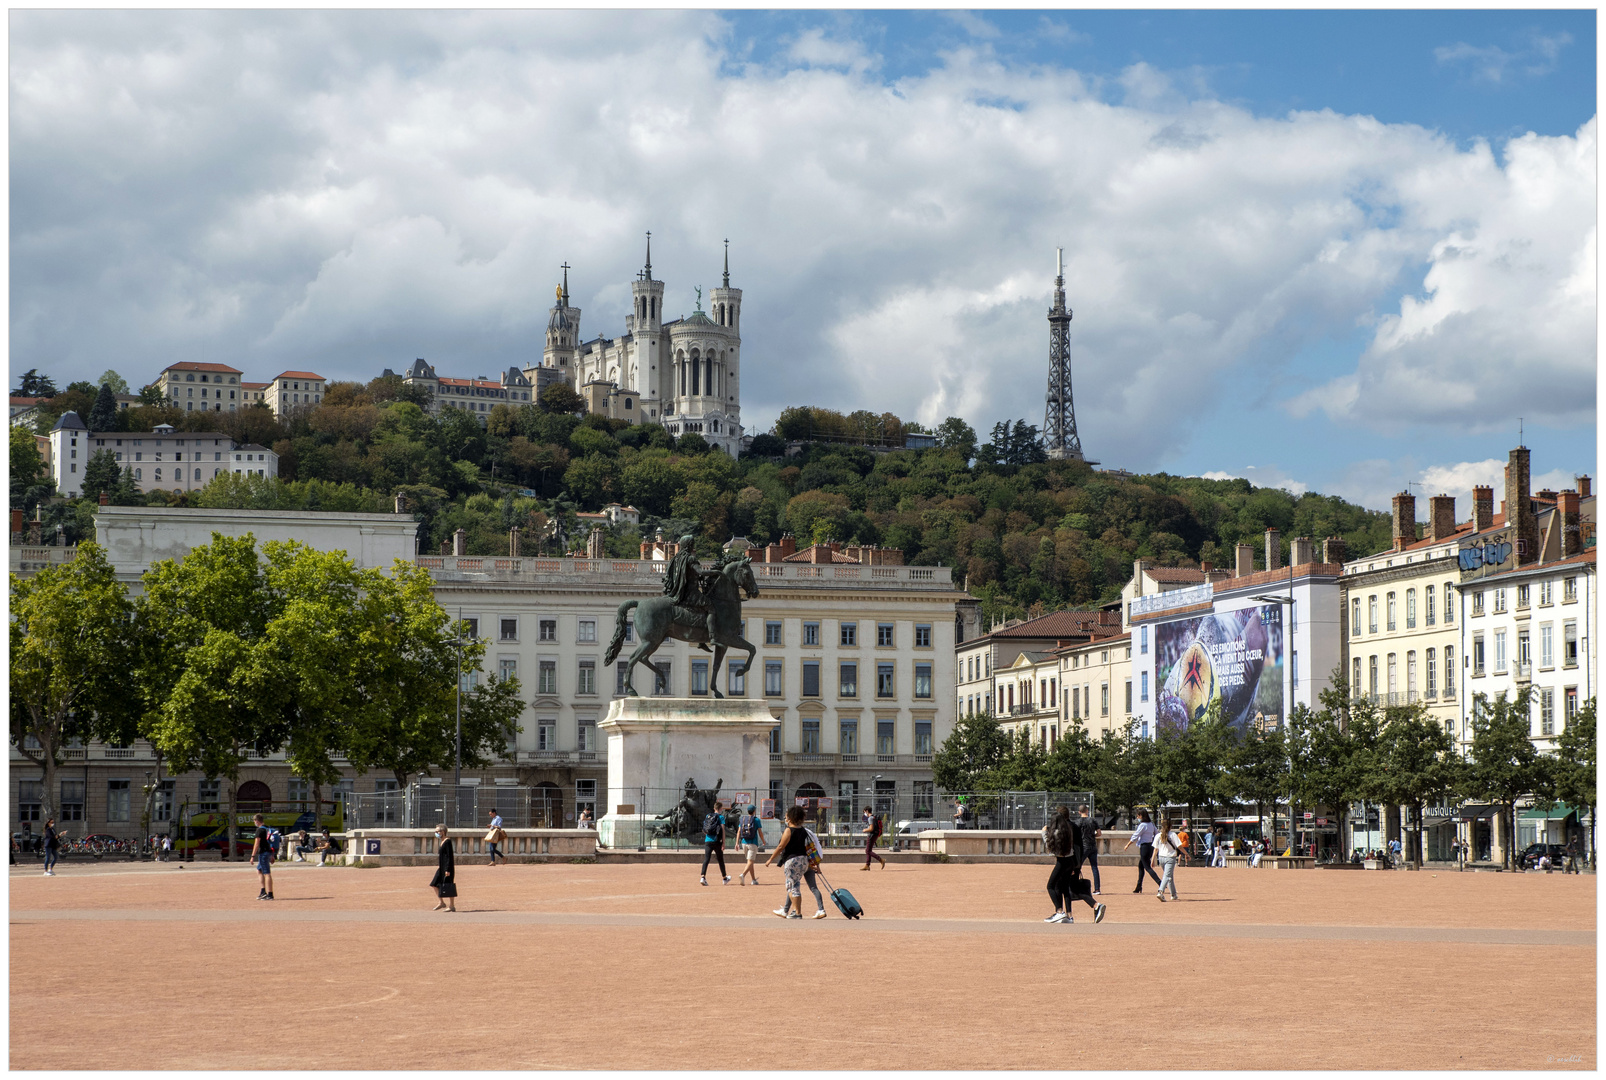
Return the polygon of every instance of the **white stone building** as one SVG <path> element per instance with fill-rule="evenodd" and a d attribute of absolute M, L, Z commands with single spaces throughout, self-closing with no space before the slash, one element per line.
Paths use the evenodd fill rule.
<path fill-rule="evenodd" d="M 217 474 L 249 471 L 268 476 L 278 476 L 277 453 L 252 443 L 249 449 L 222 432 L 179 432 L 169 425 L 161 425 L 149 432 L 90 432 L 74 411 L 63 413 L 48 437 L 51 449 L 48 464 L 60 493 L 74 499 L 82 489 L 82 470 L 92 456 L 101 449 L 110 451 L 119 466 L 132 470 L 134 481 L 141 493 L 159 489 L 179 493 L 201 490 Z M 248 456 L 254 459 L 250 464 L 241 459 Z"/>
<path fill-rule="evenodd" d="M 638 422 L 661 423 L 674 436 L 694 432 L 735 456 L 741 449 L 740 407 L 741 289 L 731 288 L 727 246 L 721 287 L 711 290 L 706 313 L 700 300 L 692 315 L 666 321 L 663 309 L 664 282 L 652 278 L 649 237 L 646 262 L 632 286 L 632 311 L 625 319 L 625 332 L 618 338 L 599 337 L 581 341 L 581 310 L 569 303 L 567 267 L 549 318 L 541 367 L 564 374 L 588 401 L 588 408 Z"/>
<path fill-rule="evenodd" d="M 446 408 L 454 407 L 476 414 L 483 424 L 496 404 L 505 404 L 515 408 L 536 402 L 538 389 L 535 382 L 516 367 L 510 367 L 497 381 L 478 376 L 471 379 L 438 376 L 433 366 L 419 357 L 402 376 L 404 384 L 421 388 L 429 395 L 426 411 L 432 416 L 437 416 Z M 383 374 L 392 374 L 387 368 Z"/>
<path fill-rule="evenodd" d="M 263 399 L 276 416 L 283 416 L 286 412 L 308 408 L 321 402 L 326 383 L 324 376 L 306 371 L 289 370 L 280 373 L 267 383 Z"/>

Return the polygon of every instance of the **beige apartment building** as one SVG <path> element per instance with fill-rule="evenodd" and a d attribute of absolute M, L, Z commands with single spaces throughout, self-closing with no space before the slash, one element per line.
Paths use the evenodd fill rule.
<path fill-rule="evenodd" d="M 1062 723 L 1080 724 L 1096 742 L 1101 739 L 1106 731 L 1123 734 L 1135 721 L 1130 631 L 1123 631 L 1112 636 L 1095 638 L 1086 643 L 1059 650 Z"/>
<path fill-rule="evenodd" d="M 771 739 L 770 798 L 876 795 L 899 807 L 933 808 L 932 755 L 954 726 L 955 641 L 975 620 L 975 601 L 954 588 L 949 568 L 831 562 L 753 564 L 761 595 L 745 604 L 745 635 L 758 649 L 749 673 L 737 679 L 728 663 L 717 679 L 723 694 L 763 698 L 777 721 Z M 519 677 L 526 705 L 520 734 L 497 767 L 464 772 L 465 784 L 517 783 L 544 788 L 563 822 L 588 806 L 600 815 L 607 786 L 607 756 L 596 731 L 613 698 L 623 695 L 623 659 L 606 669 L 601 662 L 622 602 L 659 592 L 663 561 L 414 556 L 416 524 L 409 515 L 349 515 L 103 507 L 97 518 L 97 538 L 106 548 L 119 578 L 137 589 L 140 574 L 158 559 L 180 557 L 215 531 L 264 539 L 296 537 L 321 550 L 347 550 L 359 565 L 388 567 L 394 558 L 414 559 L 434 576 L 437 601 L 488 643 L 482 670 L 464 678 L 471 687 L 488 672 Z M 156 827 L 161 831 L 186 807 L 217 806 L 219 787 L 198 774 L 159 777 L 150 747 L 137 742 L 128 748 L 93 744 L 70 748 L 58 799 L 68 834 L 132 835 L 138 828 L 143 787 L 158 781 Z M 636 688 L 644 695 L 704 697 L 714 688 L 710 654 L 670 641 L 656 652 L 657 675 L 637 667 Z M 252 761 L 242 775 L 256 800 L 301 801 L 311 796 L 278 753 Z M 38 829 L 37 769 L 12 749 L 12 826 Z M 74 549 L 12 547 L 12 572 L 28 573 L 71 558 Z M 360 794 L 394 789 L 395 778 L 346 770 L 335 790 Z"/>
<path fill-rule="evenodd" d="M 276 416 L 283 416 L 287 412 L 309 407 L 320 403 L 326 384 L 325 378 L 315 373 L 291 370 L 280 373 L 267 384 L 262 398 Z"/>
<path fill-rule="evenodd" d="M 170 365 L 160 373 L 154 384 L 173 407 L 181 407 L 188 412 L 229 412 L 248 404 L 241 383 L 242 372 L 225 364 L 184 361 Z"/>

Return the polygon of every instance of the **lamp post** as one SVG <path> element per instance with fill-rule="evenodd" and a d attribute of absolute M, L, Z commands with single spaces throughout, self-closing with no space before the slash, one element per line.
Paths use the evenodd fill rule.
<path fill-rule="evenodd" d="M 1288 696 L 1284 703 L 1284 716 L 1281 720 L 1289 753 L 1290 775 L 1290 787 L 1292 790 L 1293 762 L 1294 747 L 1291 740 L 1287 739 L 1288 729 L 1287 721 L 1293 705 L 1292 699 L 1297 673 L 1294 666 L 1294 657 L 1298 654 L 1293 648 L 1293 632 L 1296 624 L 1292 574 L 1293 567 L 1290 563 L 1287 583 L 1288 595 L 1256 595 L 1249 598 L 1254 601 L 1286 606 L 1289 612 L 1288 627 L 1285 642 L 1289 656 Z M 1290 789 L 1289 812 L 1289 851 L 1292 855 L 1296 842 L 1293 797 Z M 1273 812 L 1273 840 L 1275 836 L 1275 806 Z"/>

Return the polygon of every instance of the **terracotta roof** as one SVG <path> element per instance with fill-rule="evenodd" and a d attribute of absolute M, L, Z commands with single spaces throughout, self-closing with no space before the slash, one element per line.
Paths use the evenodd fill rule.
<path fill-rule="evenodd" d="M 799 549 L 796 553 L 787 556 L 782 559 L 783 562 L 791 562 L 804 563 L 813 561 L 812 554 L 815 548 L 828 547 L 822 544 Z M 840 552 L 832 551 L 830 562 L 837 563 L 859 565 L 859 560 L 844 555 Z"/>
<path fill-rule="evenodd" d="M 443 377 L 437 380 L 440 384 L 447 385 L 469 386 L 500 389 L 504 387 L 502 383 L 488 380 L 456 379 Z"/>
<path fill-rule="evenodd" d="M 991 632 L 990 637 L 1055 639 L 1088 636 L 1100 622 L 1101 611 L 1064 611 L 1052 613 L 1011 627 L 1003 628 Z M 1115 625 L 1119 625 L 1119 618 L 1117 614 Z"/>
<path fill-rule="evenodd" d="M 18 405 L 25 406 L 32 405 L 47 399 L 38 397 L 32 397 L 10 396 L 10 405 Z"/>
<path fill-rule="evenodd" d="M 1160 567 L 1147 567 L 1143 572 L 1154 581 L 1162 583 L 1186 583 L 1190 584 L 1203 583 L 1206 579 L 1205 574 L 1202 570 L 1186 568 Z"/>
<path fill-rule="evenodd" d="M 1215 584 L 1216 591 L 1234 591 L 1244 588 L 1268 586 L 1289 582 L 1290 578 L 1290 568 L 1285 566 L 1271 571 L 1259 571 L 1252 574 L 1223 580 Z M 1315 576 L 1330 576 L 1336 578 L 1342 575 L 1342 563 L 1309 563 L 1292 567 L 1292 580 Z M 1164 612 L 1168 617 L 1173 612 Z"/>
<path fill-rule="evenodd" d="M 275 379 L 290 378 L 296 378 L 323 381 L 324 377 L 314 373 L 303 371 L 285 371 L 274 377 Z"/>
<path fill-rule="evenodd" d="M 241 374 L 240 370 L 223 364 L 190 362 L 179 362 L 162 369 L 166 371 L 174 371 L 223 372 Z"/>

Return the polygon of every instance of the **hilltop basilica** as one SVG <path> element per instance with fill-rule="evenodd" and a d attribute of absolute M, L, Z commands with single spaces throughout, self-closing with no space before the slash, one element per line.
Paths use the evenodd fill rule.
<path fill-rule="evenodd" d="M 486 414 L 496 402 L 521 403 L 536 400 L 540 390 L 561 379 L 575 387 L 589 411 L 638 423 L 661 423 L 672 436 L 694 432 L 735 456 L 741 449 L 739 368 L 741 289 L 731 288 L 727 240 L 721 287 L 710 291 L 706 313 L 699 288 L 697 307 L 690 316 L 666 321 L 663 310 L 664 283 L 652 277 L 649 232 L 645 265 L 632 284 L 632 309 L 621 337 L 581 340 L 581 310 L 570 303 L 566 266 L 550 312 L 540 364 L 511 368 L 497 381 L 441 378 L 424 360 L 415 361 L 403 379 L 424 386 L 431 394 L 432 413 L 451 405 Z"/>

